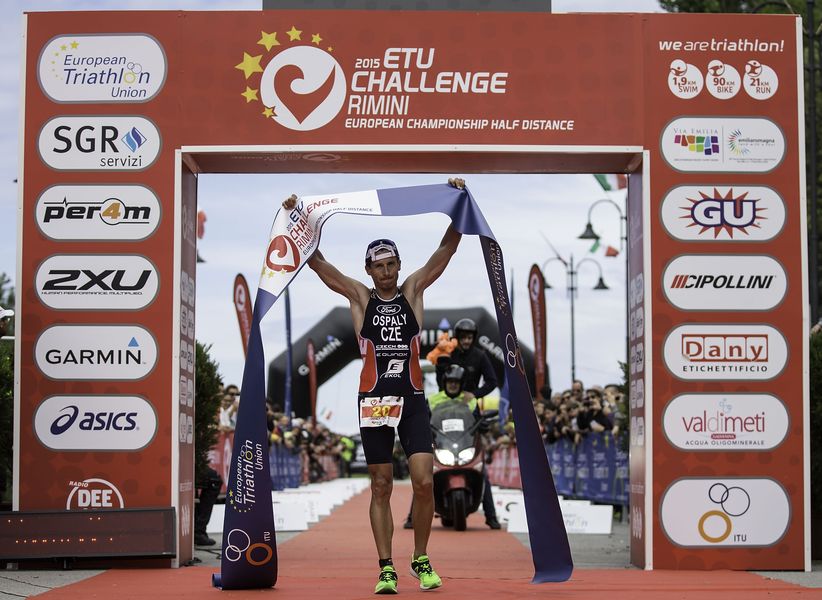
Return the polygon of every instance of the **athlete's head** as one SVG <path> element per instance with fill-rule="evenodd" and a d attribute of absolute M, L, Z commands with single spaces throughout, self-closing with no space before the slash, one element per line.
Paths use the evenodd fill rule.
<path fill-rule="evenodd" d="M 471 348 L 476 339 L 478 330 L 476 323 L 472 319 L 464 318 L 456 322 L 454 329 L 454 336 L 458 341 L 460 348 L 465 351 Z"/>
<path fill-rule="evenodd" d="M 401 265 L 398 251 L 395 243 L 388 239 L 376 239 L 368 245 L 365 258 L 365 269 L 374 282 L 375 288 L 388 292 L 393 291 L 397 286 L 398 274 Z"/>
<path fill-rule="evenodd" d="M 447 370 L 443 376 L 444 388 L 445 393 L 451 398 L 456 398 L 462 392 L 464 375 L 464 369 L 458 365 L 452 364 Z"/>

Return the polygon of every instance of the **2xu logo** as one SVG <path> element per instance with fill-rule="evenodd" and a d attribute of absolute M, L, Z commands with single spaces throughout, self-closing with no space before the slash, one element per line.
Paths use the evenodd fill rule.
<path fill-rule="evenodd" d="M 40 195 L 35 210 L 36 222 L 43 235 L 56 240 L 142 240 L 152 235 L 160 223 L 161 207 L 156 195 L 148 188 L 137 185 L 57 185 L 49 188 Z"/>
<path fill-rule="evenodd" d="M 46 165 L 58 171 L 86 171 L 93 170 L 116 171 L 141 171 L 152 165 L 159 155 L 161 147 L 161 139 L 159 131 L 153 122 L 143 117 L 133 116 L 62 116 L 53 118 L 44 125 L 38 137 L 38 150 L 41 158 Z"/>
<path fill-rule="evenodd" d="M 66 510 L 73 510 L 107 508 L 125 508 L 123 496 L 115 485 L 105 479 L 97 478 L 90 478 L 80 481 L 70 481 L 68 485 L 72 488 L 67 498 L 66 505 Z"/>
<path fill-rule="evenodd" d="M 774 545 L 783 537 L 790 523 L 791 509 L 790 502 L 784 488 L 772 478 L 684 478 L 673 482 L 663 495 L 660 509 L 661 525 L 666 536 L 676 545 L 686 547 L 761 547 Z"/>
<path fill-rule="evenodd" d="M 146 258 L 139 255 L 55 255 L 45 260 L 38 269 L 35 278 L 36 290 L 42 302 L 51 308 L 59 310 L 136 310 L 144 308 L 154 300 L 159 287 L 159 279 L 156 267 Z"/>
<path fill-rule="evenodd" d="M 154 437 L 157 427 L 157 418 L 153 408 L 144 398 L 136 396 L 68 396 L 50 396 L 38 406 L 34 418 L 34 429 L 39 440 L 50 449 L 64 451 L 131 451 L 138 450 L 148 445 Z"/>

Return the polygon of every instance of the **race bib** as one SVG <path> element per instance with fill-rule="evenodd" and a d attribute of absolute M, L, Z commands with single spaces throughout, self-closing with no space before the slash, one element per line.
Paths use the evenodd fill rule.
<path fill-rule="evenodd" d="M 403 398 L 396 396 L 385 396 L 381 397 L 365 397 L 360 400 L 360 427 L 379 427 L 385 425 L 392 427 L 397 427 L 400 421 L 403 407 Z"/>

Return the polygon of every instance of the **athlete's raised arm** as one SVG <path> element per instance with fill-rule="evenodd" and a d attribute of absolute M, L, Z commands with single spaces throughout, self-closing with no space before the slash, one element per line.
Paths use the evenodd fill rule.
<path fill-rule="evenodd" d="M 458 247 L 462 234 L 454 229 L 453 225 L 449 225 L 438 247 L 424 265 L 409 276 L 403 285 L 403 291 L 409 299 L 413 300 L 419 297 L 425 289 L 435 282 L 444 271 Z M 465 183 L 461 178 L 449 179 L 449 184 L 459 189 L 464 189 Z"/>
<path fill-rule="evenodd" d="M 327 261 L 318 248 L 308 261 L 308 265 L 330 289 L 342 295 L 348 299 L 352 306 L 357 305 L 363 307 L 367 304 L 369 292 L 368 288 L 360 282 L 345 275 L 333 265 Z M 291 210 L 297 205 L 298 197 L 293 194 L 282 203 L 284 209 Z"/>

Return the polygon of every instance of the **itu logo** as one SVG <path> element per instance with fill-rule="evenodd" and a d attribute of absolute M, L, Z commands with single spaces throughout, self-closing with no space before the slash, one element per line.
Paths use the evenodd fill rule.
<path fill-rule="evenodd" d="M 265 48 L 265 54 L 257 48 L 250 53 L 243 52 L 243 61 L 234 66 L 244 74 L 245 90 L 241 94 L 247 105 L 252 104 L 261 116 L 291 130 L 308 131 L 322 127 L 334 119 L 343 107 L 347 92 L 347 86 L 342 68 L 332 54 L 333 46 L 325 44 L 320 33 L 307 34 L 292 25 L 290 30 L 283 32 L 263 32 L 256 44 Z"/>

